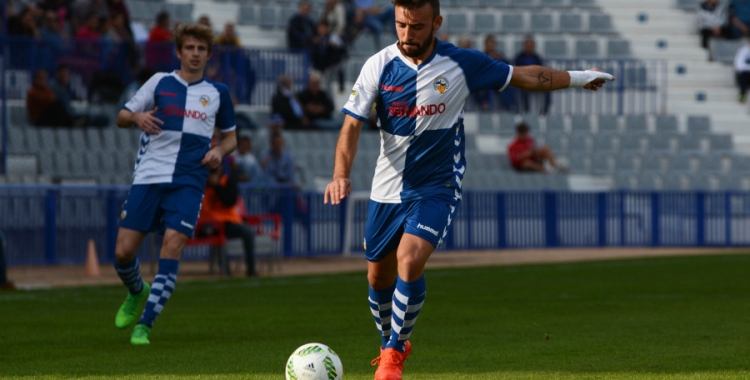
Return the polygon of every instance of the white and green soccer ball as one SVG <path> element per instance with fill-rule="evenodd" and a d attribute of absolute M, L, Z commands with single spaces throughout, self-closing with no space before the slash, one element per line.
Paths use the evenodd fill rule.
<path fill-rule="evenodd" d="M 339 380 L 343 379 L 343 365 L 338 355 L 326 345 L 319 343 L 310 343 L 299 347 L 292 353 L 287 362 L 286 367 L 286 380 Z"/>

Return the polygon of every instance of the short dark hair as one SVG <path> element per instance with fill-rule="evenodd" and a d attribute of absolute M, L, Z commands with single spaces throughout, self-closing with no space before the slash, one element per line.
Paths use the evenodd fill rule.
<path fill-rule="evenodd" d="M 529 127 L 525 122 L 521 122 L 517 125 L 516 130 L 516 132 L 520 134 L 523 134 L 528 133 L 530 128 Z"/>
<path fill-rule="evenodd" d="M 392 4 L 395 6 L 401 6 L 407 9 L 412 10 L 421 7 L 426 4 L 430 4 L 433 9 L 433 17 L 440 15 L 440 4 L 439 0 L 392 0 Z"/>

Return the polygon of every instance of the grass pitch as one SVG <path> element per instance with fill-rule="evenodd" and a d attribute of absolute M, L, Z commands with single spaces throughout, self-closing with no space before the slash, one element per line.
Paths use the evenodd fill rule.
<path fill-rule="evenodd" d="M 405 379 L 750 379 L 750 255 L 711 256 L 613 261 L 567 264 L 428 270 L 427 275 L 428 297 L 412 337 L 414 352 L 406 364 Z M 113 318 L 126 293 L 123 287 L 93 287 L 0 293 L 0 378 L 257 379 L 283 379 L 286 359 L 296 347 L 309 342 L 322 342 L 335 349 L 343 361 L 346 379 L 373 379 L 369 361 L 378 354 L 379 340 L 368 308 L 365 273 L 195 282 L 177 282 L 175 293 L 153 328 L 150 347 L 134 347 L 129 344 L 130 330 L 116 330 Z"/>

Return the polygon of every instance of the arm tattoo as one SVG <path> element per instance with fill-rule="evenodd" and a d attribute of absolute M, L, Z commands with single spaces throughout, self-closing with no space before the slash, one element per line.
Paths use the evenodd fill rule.
<path fill-rule="evenodd" d="M 541 70 L 538 74 L 538 82 L 537 87 L 541 89 L 542 88 L 544 88 L 547 84 L 549 81 L 551 86 L 551 79 L 552 77 L 550 72 L 550 78 L 545 77 L 545 72 Z"/>

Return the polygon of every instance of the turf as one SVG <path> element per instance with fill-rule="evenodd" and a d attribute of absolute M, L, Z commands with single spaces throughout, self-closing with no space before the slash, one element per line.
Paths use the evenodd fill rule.
<path fill-rule="evenodd" d="M 406 364 L 405 379 L 750 379 L 750 255 L 712 256 L 630 260 L 566 264 L 431 270 L 427 272 L 428 296 L 412 337 L 415 352 Z M 125 294 L 123 287 L 93 287 L 0 293 L 0 378 L 259 379 L 282 379 L 285 361 L 294 348 L 308 342 L 323 342 L 337 351 L 343 362 L 347 379 L 372 379 L 371 359 L 377 355 L 379 341 L 367 304 L 364 272 L 335 275 L 287 277 L 177 283 L 176 290 L 152 332 L 150 347 L 132 347 L 129 343 L 130 330 L 117 330 L 112 320 Z"/>

